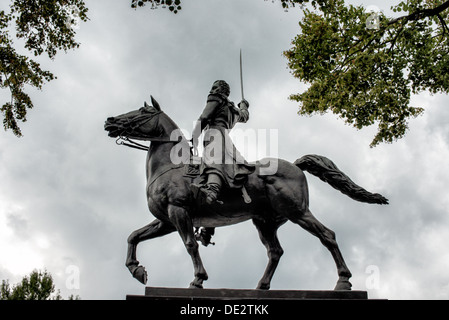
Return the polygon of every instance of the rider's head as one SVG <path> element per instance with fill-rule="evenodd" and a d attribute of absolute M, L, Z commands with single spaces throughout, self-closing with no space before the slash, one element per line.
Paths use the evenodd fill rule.
<path fill-rule="evenodd" d="M 216 81 L 215 81 L 211 89 L 210 93 L 218 93 L 223 94 L 227 97 L 229 96 L 230 92 L 230 86 L 223 80 L 218 80 Z"/>

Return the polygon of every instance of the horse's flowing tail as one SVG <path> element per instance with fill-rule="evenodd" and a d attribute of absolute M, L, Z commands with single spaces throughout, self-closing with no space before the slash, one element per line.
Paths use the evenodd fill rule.
<path fill-rule="evenodd" d="M 325 157 L 317 155 L 306 155 L 295 161 L 294 164 L 302 170 L 306 171 L 318 177 L 323 181 L 326 182 L 334 188 L 340 191 L 344 194 L 357 201 L 368 203 L 381 204 L 388 204 L 388 199 L 377 193 L 374 194 L 369 192 L 363 188 L 354 183 L 350 178 L 337 168 L 337 167 L 332 161 Z"/>

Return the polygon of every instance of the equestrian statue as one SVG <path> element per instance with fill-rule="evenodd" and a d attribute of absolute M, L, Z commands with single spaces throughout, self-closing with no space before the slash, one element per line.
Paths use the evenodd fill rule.
<path fill-rule="evenodd" d="M 191 288 L 203 288 L 203 282 L 209 278 L 200 257 L 198 241 L 208 246 L 216 228 L 251 220 L 258 231 L 260 239 L 267 249 L 268 263 L 256 289 L 268 289 L 283 252 L 277 236 L 277 229 L 288 221 L 298 225 L 317 237 L 330 252 L 337 267 L 338 279 L 334 290 L 351 290 L 350 272 L 339 249 L 334 232 L 319 222 L 309 209 L 308 187 L 304 171 L 316 176 L 356 201 L 375 204 L 388 204 L 388 200 L 380 194 L 369 192 L 356 184 L 329 159 L 316 155 L 306 155 L 292 163 L 283 159 L 268 158 L 249 164 L 236 149 L 228 133 L 237 122 L 246 122 L 249 117 L 249 103 L 243 97 L 242 86 L 242 101 L 236 106 L 229 99 L 230 87 L 224 80 L 214 82 L 207 99 L 206 105 L 198 120 L 190 140 L 186 139 L 177 125 L 162 109 L 157 101 L 151 96 L 151 106 L 146 103 L 139 109 L 106 120 L 105 129 L 110 137 L 117 138 L 117 143 L 147 150 L 146 167 L 146 194 L 149 210 L 155 218 L 151 223 L 131 233 L 128 240 L 126 265 L 133 277 L 145 285 L 147 281 L 147 272 L 137 259 L 136 250 L 139 242 L 178 232 L 193 262 L 194 278 L 190 284 Z M 197 157 L 198 136 L 204 131 L 204 150 L 202 158 Z M 267 174 L 266 165 L 276 163 L 276 170 Z M 147 147 L 133 140 L 149 141 L 151 146 Z"/>

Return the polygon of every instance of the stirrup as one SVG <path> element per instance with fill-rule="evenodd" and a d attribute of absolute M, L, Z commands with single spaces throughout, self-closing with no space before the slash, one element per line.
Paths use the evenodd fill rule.
<path fill-rule="evenodd" d="M 207 247 L 209 244 L 214 245 L 215 245 L 215 243 L 210 241 L 213 235 L 214 234 L 208 233 L 208 232 L 206 228 L 202 227 L 200 228 L 196 228 L 195 233 L 195 239 L 196 241 L 200 241 L 202 244 L 203 245 Z"/>

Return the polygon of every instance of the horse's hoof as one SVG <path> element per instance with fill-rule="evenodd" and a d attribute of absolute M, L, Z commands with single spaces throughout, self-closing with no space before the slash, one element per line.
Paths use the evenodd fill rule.
<path fill-rule="evenodd" d="M 190 283 L 189 289 L 203 289 L 203 288 L 202 284 L 196 284 L 192 282 L 193 283 Z"/>
<path fill-rule="evenodd" d="M 148 278 L 147 272 L 143 266 L 139 266 L 132 272 L 133 277 L 143 284 L 146 285 Z"/>
<path fill-rule="evenodd" d="M 348 281 L 350 280 L 338 280 L 336 285 L 334 289 L 335 291 L 350 290 L 351 290 L 352 284 Z"/>
<path fill-rule="evenodd" d="M 256 289 L 263 290 L 268 290 L 270 289 L 270 285 L 268 284 L 259 284 Z"/>

